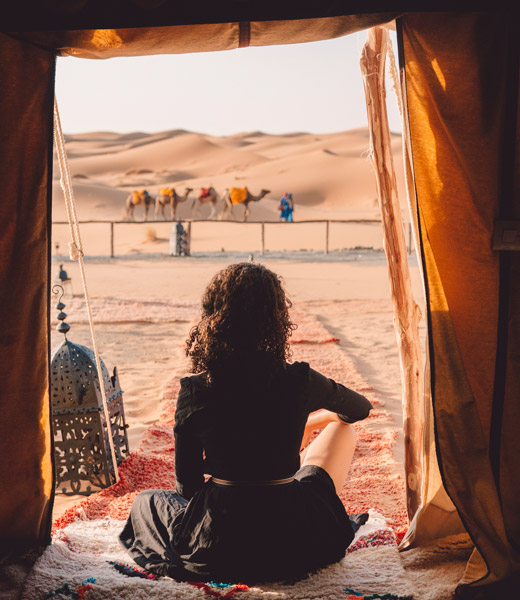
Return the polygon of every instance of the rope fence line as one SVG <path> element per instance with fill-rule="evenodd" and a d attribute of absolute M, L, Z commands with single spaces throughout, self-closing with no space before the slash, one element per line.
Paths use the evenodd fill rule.
<path fill-rule="evenodd" d="M 331 220 L 324 219 L 302 220 L 296 221 L 290 224 L 282 221 L 248 221 L 201 219 L 180 219 L 175 221 L 155 220 L 141 221 L 115 220 L 86 220 L 77 222 L 80 224 L 106 224 L 110 225 L 110 257 L 115 258 L 114 243 L 115 236 L 114 225 L 134 225 L 169 224 L 173 227 L 176 223 L 187 224 L 188 240 L 190 246 L 193 232 L 193 225 L 197 223 L 210 223 L 217 224 L 222 223 L 240 225 L 261 225 L 261 255 L 265 254 L 265 225 L 293 227 L 302 224 L 309 224 L 324 223 L 325 227 L 324 238 L 325 236 L 324 249 L 324 253 L 329 254 L 330 228 L 330 224 L 347 224 L 360 225 L 381 224 L 381 219 L 335 219 Z M 412 229 L 410 221 L 403 221 L 407 243 L 407 248 L 408 254 L 412 254 Z M 68 225 L 68 221 L 53 221 L 51 225 Z"/>

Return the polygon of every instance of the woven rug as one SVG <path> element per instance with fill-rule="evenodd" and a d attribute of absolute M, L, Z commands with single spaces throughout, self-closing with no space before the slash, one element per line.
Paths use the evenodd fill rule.
<path fill-rule="evenodd" d="M 155 598 L 230 598 L 295 599 L 408 598 L 412 597 L 412 586 L 403 569 L 396 545 L 406 530 L 406 515 L 404 483 L 393 468 L 392 447 L 397 436 L 397 427 L 367 382 L 363 380 L 334 337 L 313 317 L 296 306 L 291 314 L 298 327 L 292 338 L 293 360 L 307 360 L 317 370 L 365 394 L 375 406 L 369 418 L 355 426 L 358 434 L 358 444 L 349 480 L 339 495 L 350 513 L 370 512 L 370 519 L 360 530 L 343 560 L 298 582 L 287 582 L 250 587 L 237 582 L 182 583 L 166 578 L 158 578 L 137 568 L 118 545 L 117 538 L 137 492 L 152 488 L 173 488 L 175 483 L 173 421 L 175 402 L 179 387 L 179 376 L 187 372 L 187 364 L 180 365 L 173 379 L 164 389 L 161 417 L 147 432 L 138 448 L 119 466 L 120 482 L 82 501 L 64 513 L 53 525 L 53 541 L 36 563 L 27 581 L 22 596 L 24 600 L 48 598 L 126 599 Z M 114 301 L 118 309 L 104 316 L 109 322 L 150 320 L 150 303 Z M 194 305 L 173 304 L 154 314 L 153 319 L 193 320 L 198 311 Z"/>

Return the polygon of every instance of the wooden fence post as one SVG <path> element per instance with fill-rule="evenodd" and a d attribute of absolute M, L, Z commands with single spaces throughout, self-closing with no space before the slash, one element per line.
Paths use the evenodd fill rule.
<path fill-rule="evenodd" d="M 114 258 L 114 222 L 110 222 L 110 254 L 111 258 Z"/>
<path fill-rule="evenodd" d="M 328 254 L 329 252 L 329 220 L 327 220 L 326 223 L 325 245 L 325 254 Z"/>
<path fill-rule="evenodd" d="M 397 186 L 391 150 L 391 142 L 385 98 L 385 65 L 388 42 L 388 31 L 381 27 L 373 27 L 368 32 L 367 40 L 362 52 L 361 65 L 365 90 L 370 134 L 371 154 L 376 176 L 376 183 L 383 227 L 384 245 L 387 258 L 394 315 L 394 324 L 399 352 L 403 393 L 403 426 L 405 449 L 405 464 L 408 519 L 412 519 L 421 503 L 422 470 L 421 465 L 423 420 L 422 389 L 423 371 L 418 325 L 421 317 L 419 308 L 413 299 L 405 239 L 401 217 L 401 211 L 397 194 Z"/>

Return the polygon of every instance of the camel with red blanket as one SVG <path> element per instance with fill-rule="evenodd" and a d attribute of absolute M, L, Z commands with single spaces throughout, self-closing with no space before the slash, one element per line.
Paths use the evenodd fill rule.
<path fill-rule="evenodd" d="M 250 193 L 247 187 L 232 187 L 226 190 L 224 197 L 225 205 L 220 217 L 222 220 L 228 213 L 234 220 L 233 206 L 239 204 L 244 204 L 244 222 L 246 221 L 250 213 L 249 203 L 254 202 L 258 202 L 265 196 L 270 193 L 270 190 L 262 189 L 260 193 L 256 196 Z"/>
<path fill-rule="evenodd" d="M 203 205 L 208 204 L 211 206 L 211 210 L 210 214 L 208 218 L 213 220 L 216 216 L 217 205 L 220 199 L 220 197 L 216 191 L 212 186 L 207 188 L 201 188 L 199 196 L 195 198 L 192 204 L 192 212 L 193 218 L 198 218 L 200 212 Z"/>
<path fill-rule="evenodd" d="M 160 210 L 163 217 L 166 221 L 165 211 L 165 207 L 169 205 L 171 214 L 171 221 L 175 220 L 176 209 L 179 203 L 186 201 L 193 188 L 186 187 L 185 192 L 183 196 L 179 196 L 174 188 L 161 188 L 156 198 L 155 209 L 155 218 L 157 219 Z"/>

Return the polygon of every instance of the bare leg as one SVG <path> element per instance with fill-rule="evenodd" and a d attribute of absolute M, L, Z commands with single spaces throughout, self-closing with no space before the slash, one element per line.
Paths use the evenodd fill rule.
<path fill-rule="evenodd" d="M 317 430 L 323 423 L 327 422 L 323 430 L 309 446 L 301 453 L 302 466 L 313 465 L 321 467 L 329 474 L 333 481 L 337 492 L 341 490 L 346 480 L 355 450 L 357 435 L 352 426 L 340 420 L 337 416 L 327 411 L 318 411 L 309 416 L 311 422 L 310 427 Z"/>

